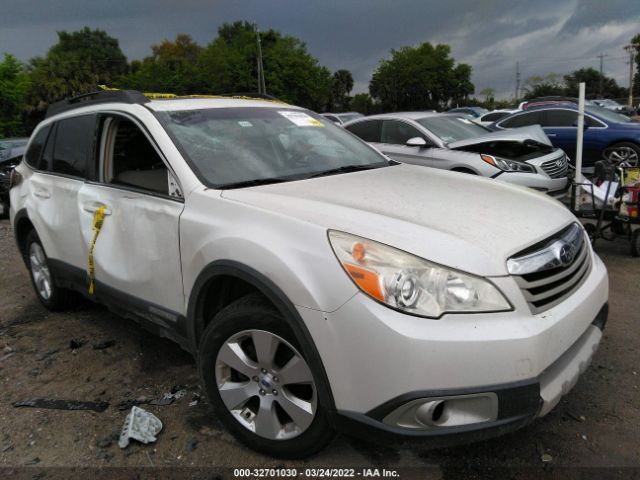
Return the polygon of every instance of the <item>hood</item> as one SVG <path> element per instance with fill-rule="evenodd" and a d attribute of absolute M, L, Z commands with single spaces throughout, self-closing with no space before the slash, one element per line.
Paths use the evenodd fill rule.
<path fill-rule="evenodd" d="M 461 149 L 465 147 L 496 141 L 523 142 L 527 140 L 534 140 L 540 143 L 551 146 L 551 143 L 542 128 L 538 125 L 522 127 L 493 132 L 477 137 L 454 142 L 447 144 L 448 148 L 453 149 Z"/>
<path fill-rule="evenodd" d="M 508 257 L 558 231 L 576 219 L 561 204 L 535 191 L 481 177 L 410 165 L 397 165 L 379 169 L 291 182 L 223 191 L 222 197 L 320 226 L 325 229 L 334 229 L 358 235 L 396 247 L 437 263 L 479 275 L 490 276 L 507 275 L 506 262 Z"/>

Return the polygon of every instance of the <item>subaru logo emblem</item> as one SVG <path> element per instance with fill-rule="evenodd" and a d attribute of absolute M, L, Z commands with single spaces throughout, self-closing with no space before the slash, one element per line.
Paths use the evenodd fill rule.
<path fill-rule="evenodd" d="M 564 243 L 560 248 L 558 252 L 558 259 L 564 267 L 565 266 L 569 265 L 572 261 L 574 257 L 574 253 L 573 248 L 571 245 Z"/>

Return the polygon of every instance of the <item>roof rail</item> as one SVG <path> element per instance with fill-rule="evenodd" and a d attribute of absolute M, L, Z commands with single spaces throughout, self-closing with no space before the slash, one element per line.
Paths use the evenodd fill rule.
<path fill-rule="evenodd" d="M 101 90 L 87 93 L 75 96 L 49 105 L 45 118 L 70 110 L 88 105 L 92 105 L 104 103 L 115 102 L 133 104 L 144 104 L 150 101 L 143 93 L 133 90 Z"/>

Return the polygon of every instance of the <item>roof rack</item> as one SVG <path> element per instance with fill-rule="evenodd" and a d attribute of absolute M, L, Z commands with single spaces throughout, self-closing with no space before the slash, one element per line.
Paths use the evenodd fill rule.
<path fill-rule="evenodd" d="M 70 110 L 88 105 L 115 102 L 133 104 L 145 104 L 153 100 L 164 100 L 198 98 L 218 98 L 253 99 L 261 99 L 274 102 L 285 103 L 272 96 L 266 94 L 256 93 L 235 93 L 212 95 L 202 94 L 178 95 L 171 93 L 144 93 L 134 90 L 120 90 L 107 87 L 103 85 L 98 85 L 102 90 L 92 92 L 83 94 L 51 104 L 47 109 L 46 118 Z"/>
<path fill-rule="evenodd" d="M 70 110 L 88 105 L 115 102 L 133 104 L 144 104 L 149 102 L 149 98 L 140 92 L 133 90 L 111 90 L 95 91 L 75 96 L 49 105 L 45 118 Z"/>

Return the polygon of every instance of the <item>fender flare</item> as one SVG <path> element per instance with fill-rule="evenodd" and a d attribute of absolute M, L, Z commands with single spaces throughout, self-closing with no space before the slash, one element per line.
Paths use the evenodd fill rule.
<path fill-rule="evenodd" d="M 19 233 L 17 228 L 20 222 L 24 219 L 28 221 L 33 225 L 30 219 L 26 208 L 22 208 L 14 214 L 13 223 L 14 237 L 18 250 L 21 254 L 23 260 L 28 267 L 25 253 L 22 248 L 20 241 Z"/>
<path fill-rule="evenodd" d="M 281 314 L 306 352 L 310 355 L 309 362 L 312 369 L 320 374 L 321 380 L 319 387 L 323 391 L 319 398 L 324 398 L 327 403 L 325 406 L 332 416 L 336 411 L 330 384 L 322 360 L 309 331 L 294 305 L 277 285 L 263 274 L 246 265 L 236 261 L 228 260 L 217 260 L 207 265 L 198 276 L 191 291 L 187 310 L 186 329 L 188 340 L 197 359 L 199 340 L 204 330 L 205 320 L 203 315 L 204 297 L 203 292 L 208 282 L 219 276 L 231 276 L 251 284 L 271 302 Z"/>

